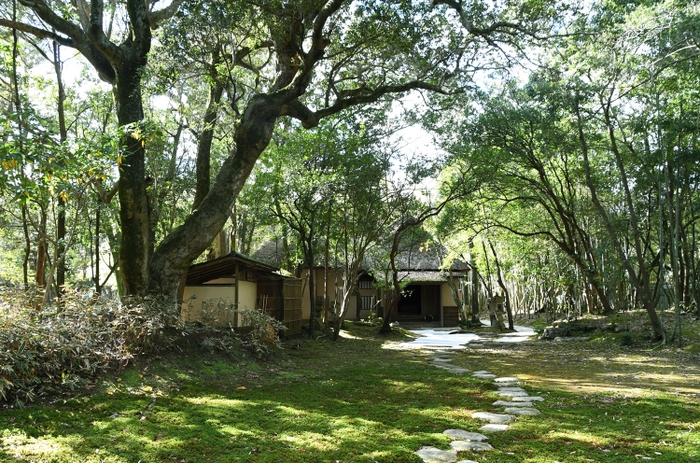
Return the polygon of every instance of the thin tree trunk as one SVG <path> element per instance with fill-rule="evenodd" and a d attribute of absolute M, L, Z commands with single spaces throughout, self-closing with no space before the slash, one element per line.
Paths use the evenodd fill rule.
<path fill-rule="evenodd" d="M 95 240 L 94 244 L 95 268 L 94 274 L 95 296 L 99 297 L 101 293 L 100 268 L 100 232 L 101 224 L 100 226 L 101 216 L 101 206 L 98 201 L 95 213 Z"/>
<path fill-rule="evenodd" d="M 597 188 L 593 180 L 592 176 L 587 143 L 583 129 L 583 123 L 577 101 L 574 107 L 577 119 L 579 139 L 583 156 L 586 183 L 591 194 L 591 199 L 613 242 L 617 253 L 634 287 L 642 297 L 644 307 L 647 312 L 655 336 L 665 342 L 665 333 L 656 312 L 656 302 L 650 293 L 648 272 L 643 257 L 637 229 L 636 217 L 626 174 L 620 154 L 618 150 L 608 107 L 603 104 L 604 115 L 608 129 L 611 146 L 624 188 L 626 202 L 630 215 L 630 222 L 634 237 L 640 275 L 638 276 L 627 256 L 623 248 L 623 243 L 598 197 Z"/>
<path fill-rule="evenodd" d="M 497 272 L 497 279 L 499 286 L 502 290 L 504 294 L 505 300 L 505 306 L 507 314 L 508 320 L 508 330 L 514 330 L 514 326 L 512 309 L 510 305 L 510 296 L 502 277 L 502 273 L 499 260 L 492 242 L 488 239 L 489 246 L 493 254 Z"/>
<path fill-rule="evenodd" d="M 194 210 L 198 207 L 209 192 L 211 171 L 211 150 L 219 107 L 223 93 L 224 87 L 222 80 L 218 73 L 218 66 L 222 63 L 221 49 L 221 45 L 217 45 L 212 52 L 212 61 L 209 68 L 209 77 L 211 81 L 210 88 L 208 105 L 204 117 L 204 126 L 202 131 L 199 135 L 196 163 L 196 188 L 192 208 Z"/>
<path fill-rule="evenodd" d="M 57 109 L 59 124 L 60 143 L 64 146 L 68 138 L 67 127 L 65 117 L 65 102 L 66 96 L 62 76 L 62 67 L 60 51 L 60 45 L 54 42 L 53 45 L 53 61 L 58 91 L 57 100 Z M 58 211 L 56 237 L 57 255 L 62 255 L 65 250 L 66 228 L 66 215 L 65 211 L 66 205 L 62 195 L 58 195 Z M 59 297 L 59 301 L 64 292 L 66 268 L 65 259 L 56 266 L 56 293 Z"/>

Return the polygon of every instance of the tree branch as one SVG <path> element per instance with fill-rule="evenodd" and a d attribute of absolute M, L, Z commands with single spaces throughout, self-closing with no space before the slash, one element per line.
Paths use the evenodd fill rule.
<path fill-rule="evenodd" d="M 184 0 L 173 0 L 168 6 L 160 10 L 149 12 L 149 21 L 151 29 L 156 29 L 160 22 L 164 21 L 171 18 L 178 10 Z"/>
<path fill-rule="evenodd" d="M 80 26 L 56 14 L 47 4 L 44 0 L 19 0 L 21 4 L 31 9 L 41 19 L 58 32 L 68 37 L 66 38 L 51 32 L 24 24 L 1 20 L 0 25 L 17 29 L 32 34 L 39 38 L 55 40 L 59 44 L 71 47 L 80 51 L 98 72 L 101 78 L 108 82 L 113 83 L 116 76 L 111 64 L 109 55 L 105 55 L 105 49 L 101 49 L 91 42 L 86 34 Z M 112 53 L 118 52 L 117 47 L 109 48 Z"/>
<path fill-rule="evenodd" d="M 321 119 L 336 114 L 347 108 L 354 106 L 376 102 L 382 97 L 389 94 L 405 93 L 411 90 L 421 89 L 446 94 L 444 90 L 438 86 L 421 81 L 413 81 L 402 84 L 382 86 L 373 90 L 369 89 L 360 89 L 346 93 L 349 97 L 339 99 L 333 105 L 326 107 L 314 112 L 298 100 L 295 100 L 287 105 L 282 115 L 287 115 L 299 120 L 305 128 L 311 128 L 317 126 Z"/>
<path fill-rule="evenodd" d="M 75 48 L 75 44 L 70 37 L 64 37 L 53 32 L 23 23 L 13 21 L 0 18 L 0 27 L 5 27 L 29 34 L 41 39 L 47 39 L 52 40 L 62 45 Z"/>

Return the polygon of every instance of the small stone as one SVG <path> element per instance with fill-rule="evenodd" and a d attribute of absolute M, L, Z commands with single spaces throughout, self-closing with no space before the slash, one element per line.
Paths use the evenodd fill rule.
<path fill-rule="evenodd" d="M 506 431 L 510 427 L 506 424 L 501 424 L 489 423 L 479 428 L 480 431 L 487 432 L 502 432 Z"/>
<path fill-rule="evenodd" d="M 450 444 L 453 449 L 459 452 L 462 451 L 484 451 L 493 450 L 493 447 L 489 444 L 485 442 L 481 442 L 467 441 L 457 440 L 459 441 L 454 441 Z"/>
<path fill-rule="evenodd" d="M 443 433 L 454 438 L 459 439 L 471 441 L 480 441 L 487 440 L 488 437 L 480 433 L 471 432 L 458 429 L 446 429 Z"/>
<path fill-rule="evenodd" d="M 515 415 L 532 416 L 540 414 L 540 411 L 534 408 L 509 407 L 506 407 L 503 412 Z"/>
<path fill-rule="evenodd" d="M 555 337 L 554 340 L 556 342 L 586 342 L 590 341 L 590 337 Z"/>
<path fill-rule="evenodd" d="M 487 412 L 476 412 L 471 415 L 473 419 L 477 419 L 481 420 L 486 421 L 493 424 L 506 424 L 514 421 L 515 417 L 514 415 L 506 414 L 498 414 Z"/>
<path fill-rule="evenodd" d="M 451 463 L 456 461 L 457 456 L 457 452 L 453 450 L 447 451 L 442 450 L 435 447 L 429 446 L 424 446 L 419 449 L 416 454 L 423 459 L 424 463 Z"/>

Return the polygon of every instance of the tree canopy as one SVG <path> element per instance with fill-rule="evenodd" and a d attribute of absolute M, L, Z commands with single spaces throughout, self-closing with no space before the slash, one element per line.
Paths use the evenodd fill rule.
<path fill-rule="evenodd" d="M 0 96 L 6 121 L 0 132 L 3 239 L 16 268 L 4 277 L 39 287 L 44 305 L 67 279 L 101 289 L 105 276 L 116 273 L 122 295 L 157 293 L 176 302 L 187 268 L 230 229 L 237 248 L 248 250 L 275 230 L 296 241 L 308 267 L 317 252 L 331 254 L 355 279 L 370 244 L 389 243 L 404 224 L 420 219 L 453 256 L 473 256 L 473 268 L 489 295 L 497 285 L 515 305 L 551 310 L 610 311 L 642 306 L 649 315 L 654 336 L 664 338 L 661 304 L 672 300 L 675 308 L 699 306 L 697 226 L 697 92 L 697 5 L 683 1 L 566 3 L 527 0 L 508 2 L 329 0 L 216 2 L 176 0 L 170 2 L 17 0 L 0 6 Z M 426 161 L 403 167 L 384 149 L 397 139 L 389 120 L 420 126 L 435 142 L 434 153 L 424 153 Z M 428 201 L 406 185 L 429 178 L 443 189 Z"/>

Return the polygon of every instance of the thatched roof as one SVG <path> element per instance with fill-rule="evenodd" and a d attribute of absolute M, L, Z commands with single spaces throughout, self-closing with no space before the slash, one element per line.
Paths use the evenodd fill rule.
<path fill-rule="evenodd" d="M 257 260 L 279 268 L 281 268 L 285 257 L 282 242 L 279 240 L 271 240 L 263 243 L 258 250 L 253 253 L 251 257 Z"/>
<path fill-rule="evenodd" d="M 441 270 L 443 267 L 443 257 L 448 253 L 443 249 L 439 249 L 435 248 L 426 250 L 413 248 L 399 254 L 396 259 L 398 268 L 402 270 L 428 271 Z M 460 260 L 455 260 L 450 267 L 454 271 L 468 271 L 469 267 L 466 263 Z"/>
<path fill-rule="evenodd" d="M 399 280 L 401 281 L 421 283 L 422 282 L 443 282 L 448 281 L 449 273 L 445 271 L 429 270 L 425 270 L 421 271 L 399 271 Z M 452 278 L 462 278 L 466 276 L 467 272 L 463 271 L 456 272 L 452 271 Z"/>
<path fill-rule="evenodd" d="M 424 249 L 419 249 L 415 247 L 406 250 L 397 256 L 397 265 L 399 269 L 406 271 L 432 271 L 437 272 L 443 269 L 442 263 L 443 257 L 447 254 L 445 250 L 440 248 Z M 252 257 L 257 260 L 279 268 L 281 267 L 284 259 L 284 250 L 281 241 L 267 241 L 261 245 L 259 249 L 253 253 Z M 453 272 L 460 272 L 464 273 L 469 271 L 469 266 L 464 262 L 460 260 L 455 260 L 450 267 Z M 319 254 L 316 261 L 316 266 L 321 267 L 324 265 L 322 260 L 323 256 Z M 365 268 L 376 267 L 383 267 L 383 262 L 379 265 L 373 265 L 367 264 Z M 426 281 L 439 281 L 431 279 Z"/>

